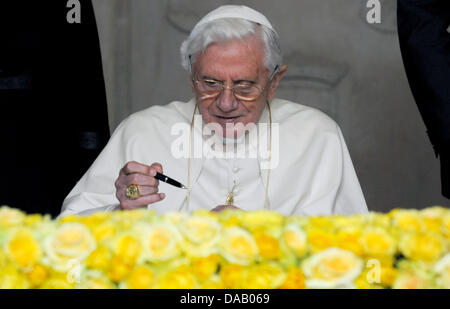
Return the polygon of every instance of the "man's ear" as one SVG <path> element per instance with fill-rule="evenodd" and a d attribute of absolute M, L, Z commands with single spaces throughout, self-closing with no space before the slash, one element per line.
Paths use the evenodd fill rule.
<path fill-rule="evenodd" d="M 280 82 L 282 78 L 286 72 L 288 68 L 287 65 L 283 65 L 278 71 L 273 78 L 273 79 L 268 90 L 268 99 L 271 100 L 274 96 Z"/>

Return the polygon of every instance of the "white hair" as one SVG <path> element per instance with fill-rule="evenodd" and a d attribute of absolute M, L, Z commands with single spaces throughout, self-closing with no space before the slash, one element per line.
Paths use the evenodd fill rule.
<path fill-rule="evenodd" d="M 278 35 L 266 26 L 252 22 L 239 18 L 221 18 L 202 25 L 193 29 L 189 36 L 182 44 L 180 49 L 181 53 L 181 63 L 184 69 L 191 73 L 191 68 L 195 63 L 196 57 L 199 53 L 204 52 L 209 45 L 213 43 L 217 43 L 229 41 L 235 39 L 243 39 L 246 37 L 259 34 L 265 46 L 265 54 L 264 64 L 270 73 L 274 71 L 276 66 L 281 66 L 283 61 Z"/>

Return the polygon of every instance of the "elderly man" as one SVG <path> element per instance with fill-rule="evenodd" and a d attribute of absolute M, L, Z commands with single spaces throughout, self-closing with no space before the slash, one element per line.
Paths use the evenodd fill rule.
<path fill-rule="evenodd" d="M 62 216 L 70 214 L 86 214 L 98 211 L 108 211 L 146 207 L 159 213 L 171 211 L 193 211 L 200 209 L 219 211 L 229 208 L 237 208 L 248 211 L 267 209 L 287 215 L 321 215 L 362 213 L 367 211 L 367 206 L 340 129 L 334 121 L 318 110 L 273 97 L 288 66 L 283 65 L 277 34 L 268 20 L 261 13 L 244 6 L 227 5 L 214 10 L 200 20 L 181 47 L 182 64 L 189 72 L 195 98 L 187 102 L 173 102 L 165 106 L 153 106 L 130 116 L 118 126 L 104 150 L 67 197 L 63 205 Z M 185 185 L 185 189 L 162 182 L 155 178 L 158 173 L 163 173 Z M 183 156 L 179 155 L 179 141 L 184 141 Z M 184 128 L 182 136 L 177 136 L 178 128 Z M 266 141 L 267 149 L 257 144 Z M 202 145 L 198 154 L 198 142 Z M 214 129 L 205 130 L 208 125 Z"/>

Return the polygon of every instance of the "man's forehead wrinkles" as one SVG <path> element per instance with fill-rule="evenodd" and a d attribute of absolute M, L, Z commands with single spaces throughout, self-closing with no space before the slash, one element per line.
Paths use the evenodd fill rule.
<path fill-rule="evenodd" d="M 249 78 L 254 79 L 261 71 L 259 67 L 264 65 L 263 56 L 255 44 L 249 44 L 238 41 L 233 41 L 223 44 L 214 44 L 208 47 L 204 53 L 200 54 L 196 61 L 197 65 L 196 66 L 201 74 L 221 78 L 225 74 L 232 77 L 234 79 Z"/>
<path fill-rule="evenodd" d="M 218 81 L 224 82 L 229 81 L 233 82 L 242 81 L 257 81 L 262 78 L 263 73 L 261 69 L 257 67 L 250 70 L 246 70 L 241 68 L 232 69 L 224 67 L 220 67 L 213 65 L 205 68 L 198 73 L 198 77 L 205 79 L 212 79 Z"/>

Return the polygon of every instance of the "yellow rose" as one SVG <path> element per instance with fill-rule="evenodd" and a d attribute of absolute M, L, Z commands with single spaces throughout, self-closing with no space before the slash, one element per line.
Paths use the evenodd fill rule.
<path fill-rule="evenodd" d="M 111 262 L 110 267 L 106 273 L 109 279 L 116 283 L 121 281 L 129 275 L 133 268 L 133 265 L 128 264 L 123 261 L 118 257 L 113 257 L 112 261 Z"/>
<path fill-rule="evenodd" d="M 188 240 L 194 243 L 211 242 L 215 243 L 218 239 L 218 235 L 220 232 L 221 227 L 217 220 L 209 217 L 197 215 L 192 215 L 184 220 L 179 224 L 180 230 Z"/>
<path fill-rule="evenodd" d="M 96 227 L 100 225 L 104 222 L 111 218 L 111 213 L 107 212 L 97 212 L 88 216 L 83 216 L 79 217 L 77 222 L 82 224 L 89 228 L 91 231 Z"/>
<path fill-rule="evenodd" d="M 59 224 L 72 223 L 78 223 L 80 217 L 72 214 L 73 215 L 68 215 L 58 219 Z"/>
<path fill-rule="evenodd" d="M 364 270 L 354 281 L 354 287 L 358 289 L 381 289 L 382 287 L 378 284 L 374 282 L 370 282 L 367 278 L 368 278 L 368 272 L 370 271 Z"/>
<path fill-rule="evenodd" d="M 445 209 L 441 207 L 429 207 L 431 208 L 427 208 L 420 211 L 420 214 L 423 219 L 425 230 L 429 232 L 440 233 L 442 232 L 441 227 L 442 229 L 442 217 L 444 217 L 446 213 Z"/>
<path fill-rule="evenodd" d="M 80 263 L 96 248 L 96 241 L 87 227 L 79 223 L 65 223 L 58 228 L 44 240 L 44 246 L 43 246 L 48 259 L 46 263 L 57 271 L 66 271 L 73 267 L 73 263 Z"/>
<path fill-rule="evenodd" d="M 83 273 L 82 278 L 80 282 L 76 284 L 76 288 L 79 289 L 112 289 L 116 288 L 116 285 L 112 282 L 103 273 L 96 271 L 90 270 Z"/>
<path fill-rule="evenodd" d="M 86 260 L 86 266 L 91 269 L 102 271 L 106 271 L 110 266 L 111 261 L 112 257 L 112 253 L 107 247 L 102 245 L 103 246 L 99 246 L 93 251 L 92 251 L 88 258 Z"/>
<path fill-rule="evenodd" d="M 9 264 L 2 268 L 0 268 L 0 289 L 25 289 L 29 288 L 30 285 L 25 275 L 21 272 L 15 267 L 13 265 Z"/>
<path fill-rule="evenodd" d="M 28 279 L 32 288 L 35 288 L 39 286 L 48 278 L 49 272 L 47 268 L 43 266 L 38 264 L 33 267 L 27 274 Z"/>
<path fill-rule="evenodd" d="M 355 284 L 358 289 L 390 288 L 392 284 L 395 279 L 397 275 L 397 270 L 393 266 L 388 264 L 384 264 L 377 260 L 380 263 L 374 264 L 367 263 L 366 268 L 355 281 Z M 368 260 L 369 263 L 372 260 Z"/>
<path fill-rule="evenodd" d="M 183 255 L 180 255 L 175 258 L 171 259 L 167 261 L 156 262 L 150 263 L 150 265 L 157 266 L 157 272 L 160 273 L 166 272 L 180 267 L 182 266 L 185 267 L 190 267 L 191 263 L 191 258 Z"/>
<path fill-rule="evenodd" d="M 109 221 L 108 221 L 92 228 L 92 231 L 95 238 L 97 242 L 101 242 L 106 241 L 110 239 L 115 236 L 117 229 L 117 228 L 113 222 Z"/>
<path fill-rule="evenodd" d="M 51 217 L 47 216 L 46 217 L 42 217 L 44 218 L 38 222 L 36 221 L 33 225 L 29 226 L 27 226 L 28 229 L 32 231 L 33 235 L 35 238 L 40 244 L 43 250 L 44 243 L 43 245 L 43 240 L 45 240 L 50 235 L 54 233 L 58 226 L 57 221 L 52 220 Z"/>
<path fill-rule="evenodd" d="M 278 264 L 271 262 L 265 263 L 254 265 L 248 269 L 244 278 L 243 288 L 248 289 L 274 289 L 280 287 L 286 279 L 286 274 L 283 270 Z"/>
<path fill-rule="evenodd" d="M 416 275 L 412 273 L 401 273 L 396 279 L 393 284 L 392 288 L 395 289 L 424 289 L 428 287 L 426 283 L 421 278 Z"/>
<path fill-rule="evenodd" d="M 163 222 L 168 222 L 176 226 L 177 226 L 184 220 L 189 217 L 186 213 L 182 212 L 174 211 L 169 211 L 171 212 L 164 213 L 161 218 Z"/>
<path fill-rule="evenodd" d="M 118 235 L 112 241 L 113 244 L 112 247 L 114 255 L 118 258 L 124 263 L 133 266 L 137 261 L 141 254 L 141 241 L 130 232 L 125 232 Z"/>
<path fill-rule="evenodd" d="M 381 268 L 380 277 L 381 281 L 380 283 L 385 286 L 388 287 L 392 286 L 392 285 L 395 280 L 398 273 L 397 269 L 392 266 L 383 266 L 382 264 Z"/>
<path fill-rule="evenodd" d="M 398 265 L 398 272 L 396 277 L 392 284 L 392 288 L 397 289 L 419 289 L 434 288 L 433 279 L 433 274 L 428 263 L 422 262 L 424 261 L 415 262 L 407 260 L 402 260 Z"/>
<path fill-rule="evenodd" d="M 39 214 L 31 214 L 27 216 L 26 216 L 24 220 L 24 224 L 28 227 L 32 228 L 33 227 L 38 227 L 41 222 L 44 221 L 44 217 L 43 216 Z M 45 217 L 47 219 L 48 221 L 48 217 Z"/>
<path fill-rule="evenodd" d="M 310 247 L 312 252 L 314 253 L 337 245 L 337 238 L 336 234 L 316 228 L 312 228 L 307 230 L 307 238 L 309 246 Z"/>
<path fill-rule="evenodd" d="M 241 212 L 240 219 L 241 226 L 245 228 L 251 232 L 260 231 L 260 230 L 264 231 L 268 234 L 273 234 L 275 235 L 279 233 L 283 224 L 284 218 L 281 214 L 273 211 L 260 210 L 258 211 Z"/>
<path fill-rule="evenodd" d="M 180 251 L 179 245 L 181 237 L 176 227 L 168 222 L 162 222 L 149 225 L 141 225 L 138 229 L 143 249 L 143 253 L 140 262 L 150 261 L 151 262 L 158 262 L 167 261 L 179 255 Z"/>
<path fill-rule="evenodd" d="M 284 227 L 281 238 L 282 239 L 282 243 L 298 257 L 304 256 L 307 252 L 307 239 L 306 235 L 302 229 L 298 226 L 294 224 L 290 224 Z"/>
<path fill-rule="evenodd" d="M 7 257 L 5 253 L 3 251 L 1 247 L 0 248 L 0 269 L 5 266 L 6 266 L 7 262 Z"/>
<path fill-rule="evenodd" d="M 26 216 L 24 213 L 17 209 L 11 208 L 6 206 L 2 206 L 1 208 L 0 206 L 0 229 L 3 228 L 7 228 L 20 225 L 20 224 L 24 223 Z"/>
<path fill-rule="evenodd" d="M 382 228 L 367 228 L 362 234 L 360 239 L 365 255 L 369 257 L 374 258 L 388 256 L 393 256 L 396 252 L 396 242 L 394 238 Z"/>
<path fill-rule="evenodd" d="M 448 289 L 450 289 L 450 253 L 447 253 L 444 257 L 439 260 L 434 267 L 434 271 L 437 275 L 437 284 L 439 288 Z"/>
<path fill-rule="evenodd" d="M 219 266 L 220 261 L 220 257 L 214 254 L 207 257 L 197 258 L 193 258 L 191 261 L 191 265 L 192 271 L 198 279 L 203 280 L 205 280 L 209 278 L 214 275 L 217 271 Z"/>
<path fill-rule="evenodd" d="M 268 260 L 272 260 L 277 259 L 281 257 L 281 252 L 279 243 L 278 239 L 267 234 L 263 232 L 255 232 L 254 234 L 254 238 L 256 242 L 259 252 L 260 256 L 264 259 Z"/>
<path fill-rule="evenodd" d="M 133 222 L 143 219 L 150 219 L 154 216 L 154 212 L 150 212 L 146 209 L 140 208 L 136 208 L 138 209 L 130 210 L 126 210 L 118 212 L 112 212 L 110 217 L 120 221 L 124 221 Z"/>
<path fill-rule="evenodd" d="M 376 227 L 381 228 L 386 230 L 390 228 L 392 219 L 392 214 L 388 214 L 388 215 L 382 213 L 372 212 L 367 213 L 369 214 L 362 215 L 358 215 L 360 218 L 360 222 L 363 224 L 358 227 L 362 229 L 368 227 Z"/>
<path fill-rule="evenodd" d="M 308 225 L 311 228 L 329 231 L 331 231 L 335 229 L 335 227 L 332 217 L 320 216 L 318 217 L 310 217 L 310 219 Z"/>
<path fill-rule="evenodd" d="M 442 223 L 441 230 L 448 240 L 449 238 L 450 240 L 450 214 L 448 213 L 442 217 Z"/>
<path fill-rule="evenodd" d="M 391 211 L 390 215 L 392 218 L 394 227 L 400 229 L 400 234 L 402 231 L 409 232 L 419 232 L 424 231 L 424 223 L 419 211 L 415 210 L 394 209 L 396 210 Z"/>
<path fill-rule="evenodd" d="M 211 212 L 209 209 L 199 209 L 194 211 L 190 216 L 198 216 L 206 218 L 209 218 L 215 221 L 219 221 L 219 217 L 220 213 Z M 189 216 L 184 213 L 185 215 L 184 220 Z"/>
<path fill-rule="evenodd" d="M 224 230 L 222 237 L 220 241 L 220 245 L 221 255 L 230 262 L 237 264 L 247 265 L 251 263 L 257 258 L 259 253 L 257 245 L 253 236 L 249 232 L 244 229 L 237 227 L 231 227 Z"/>
<path fill-rule="evenodd" d="M 223 228 L 226 228 L 238 226 L 241 224 L 241 218 L 240 220 L 241 215 L 245 212 L 242 211 L 226 210 L 219 213 L 220 214 L 215 214 L 218 218 Z"/>
<path fill-rule="evenodd" d="M 73 289 L 75 286 L 75 282 L 71 280 L 68 279 L 68 275 L 65 273 L 52 273 L 50 277 L 41 284 L 39 288 L 44 289 Z"/>
<path fill-rule="evenodd" d="M 360 240 L 362 232 L 361 233 L 361 228 L 357 227 L 350 226 L 344 227 L 339 230 L 336 235 L 336 243 L 335 241 L 336 246 L 342 249 L 351 251 L 355 253 L 356 255 L 361 256 L 363 252 L 363 249 L 361 245 Z"/>
<path fill-rule="evenodd" d="M 199 287 L 198 283 L 195 277 L 187 266 L 181 266 L 168 272 L 161 276 L 157 282 L 155 287 L 159 289 L 194 289 Z"/>
<path fill-rule="evenodd" d="M 227 265 L 222 265 L 220 272 L 220 276 L 225 288 L 229 288 L 236 289 L 241 288 L 243 280 L 244 280 L 246 273 L 247 269 L 245 266 L 233 264 L 225 264 Z"/>
<path fill-rule="evenodd" d="M 358 215 L 340 216 L 334 215 L 332 218 L 332 226 L 338 230 L 342 229 L 346 229 L 349 227 L 357 228 L 360 229 L 364 226 L 366 217 L 364 216 Z M 331 223 L 327 223 L 328 226 Z M 325 227 L 329 229 L 331 228 L 329 227 Z"/>
<path fill-rule="evenodd" d="M 183 220 L 179 225 L 180 231 L 186 239 L 179 243 L 188 256 L 201 256 L 205 257 L 217 252 L 217 244 L 220 239 L 221 231 L 221 226 L 217 219 L 199 215 L 193 215 Z"/>
<path fill-rule="evenodd" d="M 146 221 L 150 222 L 152 219 L 152 212 L 150 212 L 145 209 L 136 209 L 134 210 L 125 210 L 111 213 L 111 218 L 109 221 L 114 224 L 118 231 L 127 231 L 131 229 L 135 226 L 137 221 Z"/>
<path fill-rule="evenodd" d="M 306 285 L 309 288 L 328 288 L 351 287 L 353 284 L 353 280 L 361 273 L 363 266 L 363 261 L 350 251 L 343 250 L 339 248 L 330 248 L 317 253 L 307 259 L 302 265 L 302 270 L 307 278 Z"/>
<path fill-rule="evenodd" d="M 5 251 L 10 260 L 18 266 L 23 269 L 27 269 L 31 267 L 36 264 L 40 260 L 42 255 L 42 251 L 38 243 L 29 229 L 23 228 L 13 230 L 11 235 L 7 241 L 5 245 Z"/>
<path fill-rule="evenodd" d="M 200 288 L 203 289 L 225 289 L 225 286 L 221 280 L 220 276 L 218 275 L 213 275 L 207 280 L 202 282 Z"/>
<path fill-rule="evenodd" d="M 136 289 L 149 289 L 153 287 L 154 282 L 155 278 L 155 274 L 153 270 L 146 266 L 140 265 L 133 270 L 128 277 L 121 286 L 121 288 Z"/>
<path fill-rule="evenodd" d="M 399 247 L 404 256 L 412 260 L 416 261 L 421 260 L 431 262 L 436 260 L 441 257 L 444 252 L 445 248 L 445 243 L 443 239 L 439 234 L 431 233 L 409 233 L 402 236 L 400 240 Z"/>
<path fill-rule="evenodd" d="M 284 226 L 288 226 L 292 225 L 297 226 L 301 229 L 304 230 L 309 226 L 309 223 L 310 217 L 306 216 L 288 216 L 286 217 L 285 218 L 285 222 Z"/>
<path fill-rule="evenodd" d="M 304 289 L 306 288 L 305 281 L 305 277 L 303 272 L 301 268 L 295 267 L 290 267 L 287 271 L 285 280 L 281 286 L 279 287 L 282 289 Z"/>

